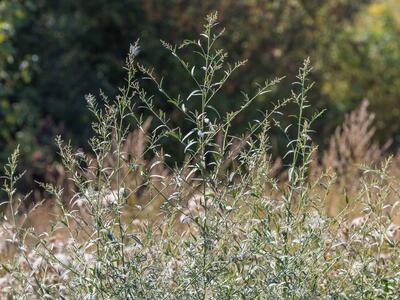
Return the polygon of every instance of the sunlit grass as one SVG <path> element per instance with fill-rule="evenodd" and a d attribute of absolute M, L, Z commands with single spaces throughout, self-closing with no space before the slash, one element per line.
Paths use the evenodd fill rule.
<path fill-rule="evenodd" d="M 305 113 L 311 110 L 307 95 L 313 84 L 308 78 L 311 71 L 310 60 L 305 60 L 291 88 L 291 98 L 275 102 L 273 110 L 264 112 L 248 127 L 248 134 L 239 138 L 231 134 L 233 121 L 261 95 L 268 94 L 280 79 L 263 82 L 252 92 L 243 93 L 243 102 L 238 110 L 224 114 L 215 110 L 213 105 L 232 73 L 238 70 L 245 62 L 226 64 L 227 53 L 222 49 L 215 48 L 216 42 L 224 32 L 218 28 L 216 13 L 207 17 L 203 33 L 198 40 L 186 41 L 176 46 L 162 41 L 163 46 L 178 60 L 197 89 L 173 96 L 153 69 L 136 63 L 139 44 L 132 45 L 126 62 L 127 82 L 113 101 L 100 94 L 101 101 L 90 95 L 86 97 L 89 108 L 96 120 L 92 125 L 95 135 L 90 141 L 92 153 L 81 153 L 58 137 L 57 142 L 66 175 L 73 184 L 72 192 L 61 186 L 39 183 L 51 196 L 53 207 L 39 204 L 25 216 L 21 206 L 25 199 L 16 192 L 18 149 L 5 168 L 4 189 L 9 196 L 3 224 L 4 251 L 1 287 L 4 296 L 23 299 L 240 299 L 397 298 L 399 291 L 399 228 L 396 224 L 398 182 L 391 158 L 383 159 L 383 150 L 376 145 L 371 147 L 371 120 L 366 104 L 348 117 L 331 141 L 331 148 L 321 156 L 312 142 L 312 125 L 321 113 Z M 288 139 L 287 150 L 281 167 L 271 158 L 269 136 L 271 125 L 280 128 L 280 118 L 291 118 L 292 125 L 282 129 Z M 154 84 L 162 98 L 175 108 L 188 123 L 187 129 L 173 127 L 166 112 L 154 109 L 156 98 L 143 88 L 143 82 Z M 179 153 L 165 153 L 162 146 L 166 141 L 174 144 L 185 159 L 182 164 L 165 163 Z M 38 230 L 31 215 L 36 213 L 37 218 L 54 215 L 46 230 Z M 196 66 L 180 55 L 183 48 L 191 49 L 203 62 Z M 282 115 L 280 109 L 289 105 L 297 109 L 295 117 Z M 147 119 L 137 113 L 139 108 L 153 116 Z M 334 212 L 328 207 L 335 202 Z"/>

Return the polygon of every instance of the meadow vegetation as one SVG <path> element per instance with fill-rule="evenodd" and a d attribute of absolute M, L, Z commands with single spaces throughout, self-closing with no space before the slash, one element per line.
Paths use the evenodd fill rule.
<path fill-rule="evenodd" d="M 271 96 L 282 78 L 267 80 L 241 93 L 242 101 L 236 110 L 224 114 L 215 107 L 224 86 L 247 62 L 227 63 L 227 52 L 216 45 L 225 32 L 217 22 L 217 14 L 209 14 L 200 37 L 174 45 L 162 41 L 165 49 L 177 62 L 195 88 L 188 93 L 172 93 L 154 69 L 137 61 L 136 57 L 140 50 L 138 43 L 131 45 L 125 64 L 126 80 L 115 97 L 86 95 L 87 105 L 95 120 L 92 124 L 94 135 L 90 140 L 90 151 L 84 152 L 58 137 L 56 142 L 62 163 L 49 166 L 47 181 L 36 183 L 45 191 L 42 195 L 45 200 L 26 206 L 26 197 L 15 188 L 24 173 L 18 173 L 18 147 L 4 168 L 3 187 L 8 197 L 2 217 L 2 264 L 0 284 L 2 296 L 7 299 L 335 299 L 397 299 L 400 292 L 400 264 L 399 175 L 400 157 L 386 155 L 387 146 L 373 143 L 374 115 L 368 112 L 368 100 L 347 116 L 331 138 L 328 149 L 320 152 L 313 142 L 313 125 L 323 113 L 311 105 L 308 96 L 312 88 L 310 59 L 306 59 L 297 74 L 295 82 L 287 86 L 289 97 L 277 100 Z M 252 107 L 260 96 L 272 102 L 271 109 L 260 112 L 242 135 L 234 135 L 234 121 Z M 272 157 L 271 129 L 281 131 L 287 139 L 285 153 L 279 158 Z M 168 114 L 159 108 L 158 101 L 164 101 L 173 106 L 185 126 L 175 126 Z M 288 107 L 296 113 L 291 115 L 281 113 Z M 183 161 L 174 160 L 176 156 L 184 157 Z"/>

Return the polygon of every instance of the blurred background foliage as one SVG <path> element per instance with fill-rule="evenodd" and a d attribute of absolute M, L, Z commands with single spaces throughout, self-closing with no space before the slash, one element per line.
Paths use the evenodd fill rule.
<path fill-rule="evenodd" d="M 123 67 L 129 44 L 140 38 L 141 51 L 139 58 L 145 65 L 154 66 L 160 76 L 165 76 L 165 85 L 173 96 L 192 88 L 183 71 L 160 43 L 160 38 L 172 43 L 199 36 L 205 15 L 211 11 L 218 11 L 220 20 L 228 31 L 221 43 L 230 53 L 229 60 L 248 59 L 248 63 L 229 83 L 215 104 L 219 109 L 227 110 L 239 105 L 240 91 L 268 79 L 286 75 L 284 82 L 271 94 L 262 99 L 237 120 L 236 131 L 246 131 L 247 122 L 258 117 L 272 102 L 290 95 L 290 86 L 304 58 L 309 56 L 314 66 L 313 80 L 317 81 L 310 99 L 314 109 L 329 108 L 317 125 L 316 141 L 323 146 L 336 126 L 342 122 L 345 113 L 355 108 L 366 97 L 376 115 L 377 135 L 381 142 L 392 139 L 394 147 L 400 144 L 399 100 L 400 77 L 400 0 L 377 1 L 367 0 L 189 0 L 122 0 L 118 1 L 98 0 L 62 0 L 1 0 L 0 5 L 0 150 L 0 162 L 4 161 L 16 144 L 21 144 L 25 163 L 39 175 L 48 163 L 57 158 L 53 140 L 56 134 L 61 134 L 67 139 L 71 138 L 75 146 L 85 148 L 88 139 L 90 118 L 83 95 L 101 90 L 112 97 L 123 83 L 124 73 Z M 166 102 L 159 101 L 160 107 L 170 112 L 173 122 L 180 123 L 179 119 Z M 274 132 L 272 142 L 279 146 L 281 137 L 278 132 Z"/>

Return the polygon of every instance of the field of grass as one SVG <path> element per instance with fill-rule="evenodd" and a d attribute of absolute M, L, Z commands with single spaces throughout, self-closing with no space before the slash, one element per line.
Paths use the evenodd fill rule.
<path fill-rule="evenodd" d="M 252 123 L 244 136 L 232 136 L 232 121 L 251 107 L 258 96 L 269 93 L 280 80 L 266 81 L 244 95 L 239 110 L 224 114 L 214 110 L 213 103 L 233 72 L 239 72 L 244 62 L 227 65 L 225 50 L 215 48 L 215 42 L 223 34 L 216 21 L 217 15 L 208 15 L 203 34 L 197 40 L 185 41 L 177 46 L 162 42 L 163 46 L 175 57 L 197 88 L 188 94 L 170 95 L 155 71 L 136 62 L 137 44 L 131 46 L 126 62 L 126 83 L 113 101 L 101 93 L 99 101 L 92 94 L 86 97 L 88 105 L 96 120 L 92 125 L 95 135 L 90 141 L 91 153 L 84 153 L 73 148 L 69 143 L 57 138 L 62 164 L 51 166 L 49 182 L 37 183 L 45 192 L 46 198 L 26 209 L 23 195 L 15 189 L 21 174 L 17 174 L 18 148 L 5 167 L 3 188 L 8 197 L 1 227 L 1 268 L 0 288 L 3 299 L 397 299 L 400 292 L 400 264 L 399 175 L 400 156 L 386 156 L 386 148 L 373 143 L 373 115 L 368 112 L 368 100 L 348 116 L 331 138 L 329 147 L 322 152 L 312 143 L 313 123 L 324 112 L 314 112 L 306 97 L 313 84 L 308 78 L 312 68 L 307 58 L 290 88 L 292 97 L 275 101 L 274 107 Z M 154 101 L 160 98 L 173 105 L 189 125 L 189 129 L 173 127 L 166 113 L 154 109 Z M 281 129 L 287 137 L 287 152 L 280 158 L 272 158 L 269 136 L 272 127 Z M 203 64 L 195 65 L 181 57 L 182 49 L 192 49 Z M 177 153 L 165 153 L 162 147 L 166 142 L 175 145 Z M 297 111 L 295 116 L 283 115 L 280 111 L 288 105 Z M 153 84 L 160 94 L 151 96 L 145 87 Z M 145 110 L 153 116 L 147 119 L 136 112 Z M 282 119 L 290 120 L 291 126 L 280 128 Z M 178 152 L 185 158 L 183 162 L 173 161 Z"/>

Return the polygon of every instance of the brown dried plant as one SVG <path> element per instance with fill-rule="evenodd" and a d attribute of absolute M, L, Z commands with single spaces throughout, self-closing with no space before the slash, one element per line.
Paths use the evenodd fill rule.
<path fill-rule="evenodd" d="M 372 140 L 375 132 L 375 128 L 373 124 L 375 115 L 368 111 L 369 101 L 364 99 L 359 108 L 347 115 L 342 125 L 338 127 L 332 137 L 330 138 L 329 147 L 322 155 L 322 167 L 325 169 L 332 169 L 338 176 L 339 182 L 344 185 L 352 185 L 353 178 L 359 174 L 359 166 L 366 163 L 373 164 L 379 162 L 382 158 L 387 146 L 382 147 L 377 143 Z"/>

